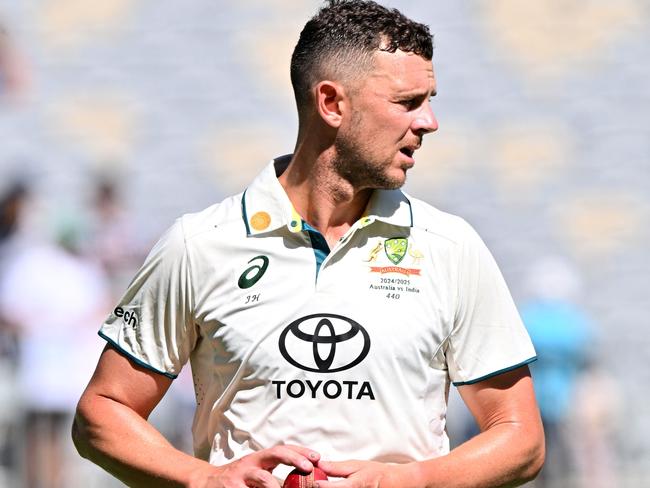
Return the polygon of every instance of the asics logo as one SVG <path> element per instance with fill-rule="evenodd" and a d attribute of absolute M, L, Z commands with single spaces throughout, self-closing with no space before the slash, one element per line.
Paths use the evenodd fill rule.
<path fill-rule="evenodd" d="M 259 255 L 248 261 L 248 264 L 255 262 L 240 275 L 238 282 L 238 286 L 242 289 L 247 289 L 256 284 L 265 273 L 269 264 L 269 260 L 267 256 Z"/>

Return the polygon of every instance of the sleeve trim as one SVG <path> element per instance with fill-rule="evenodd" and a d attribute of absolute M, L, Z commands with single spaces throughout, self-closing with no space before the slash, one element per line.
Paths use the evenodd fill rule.
<path fill-rule="evenodd" d="M 537 360 L 537 356 L 535 356 L 530 358 L 515 365 L 505 368 L 499 370 L 475 379 L 470 380 L 462 382 L 453 382 L 453 385 L 457 387 L 459 386 L 468 385 L 474 384 L 482 381 L 499 375 L 504 373 L 509 372 L 531 363 Z"/>
<path fill-rule="evenodd" d="M 154 372 L 165 376 L 173 380 L 177 378 L 178 375 L 173 374 L 161 371 L 149 365 L 131 354 L 118 345 L 115 341 L 107 336 L 101 331 L 99 331 L 98 335 L 105 340 L 114 348 L 121 354 L 138 365 L 144 368 Z"/>

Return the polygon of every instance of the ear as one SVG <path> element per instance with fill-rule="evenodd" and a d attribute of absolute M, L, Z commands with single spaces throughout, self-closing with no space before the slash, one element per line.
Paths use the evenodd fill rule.
<path fill-rule="evenodd" d="M 316 106 L 318 112 L 324 122 L 333 128 L 338 128 L 341 124 L 345 102 L 345 94 L 342 86 L 338 83 L 330 81 L 321 81 L 314 87 Z"/>

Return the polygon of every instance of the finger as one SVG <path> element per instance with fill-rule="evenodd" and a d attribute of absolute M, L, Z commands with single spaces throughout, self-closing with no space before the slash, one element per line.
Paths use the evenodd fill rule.
<path fill-rule="evenodd" d="M 328 476 L 339 477 L 347 477 L 353 474 L 361 468 L 359 461 L 330 462 L 332 461 L 319 461 L 317 466 L 325 472 Z"/>
<path fill-rule="evenodd" d="M 295 467 L 307 473 L 312 471 L 314 463 L 306 456 L 294 449 L 286 446 L 276 446 L 272 448 L 263 450 L 255 454 L 251 455 L 257 458 L 259 466 L 264 469 L 271 470 L 275 468 L 278 464 L 283 464 Z"/>
<path fill-rule="evenodd" d="M 270 472 L 263 469 L 252 469 L 247 471 L 244 475 L 244 481 L 247 486 L 251 486 L 257 488 L 278 488 L 281 486 L 277 480 Z"/>
<path fill-rule="evenodd" d="M 317 488 L 352 488 L 355 486 L 354 482 L 348 479 L 341 479 L 343 480 L 333 481 L 317 480 Z"/>
<path fill-rule="evenodd" d="M 294 445 L 284 445 L 284 447 L 288 448 L 297 452 L 301 454 L 307 458 L 313 463 L 317 463 L 320 459 L 320 453 L 311 449 L 302 446 Z"/>

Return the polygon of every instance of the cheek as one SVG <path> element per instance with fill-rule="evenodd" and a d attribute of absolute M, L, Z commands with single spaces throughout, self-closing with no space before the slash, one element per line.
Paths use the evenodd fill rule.
<path fill-rule="evenodd" d="M 349 133 L 357 142 L 360 149 L 377 154 L 381 152 L 392 151 L 404 138 L 408 132 L 411 124 L 410 114 L 406 113 L 398 107 L 390 106 L 383 106 L 379 107 L 369 106 L 364 110 L 359 109 L 353 113 L 350 120 Z"/>
<path fill-rule="evenodd" d="M 396 108 L 397 109 L 388 110 L 378 115 L 377 121 L 379 126 L 383 128 L 386 134 L 386 137 L 396 140 L 401 139 L 409 130 L 412 124 L 412 114 Z"/>

